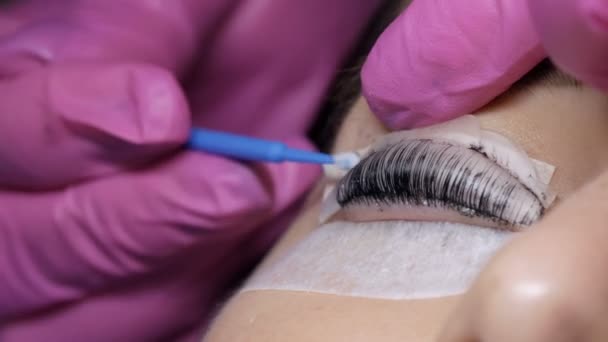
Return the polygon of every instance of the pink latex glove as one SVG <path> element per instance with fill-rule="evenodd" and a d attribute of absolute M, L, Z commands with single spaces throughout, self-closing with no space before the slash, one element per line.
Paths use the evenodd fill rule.
<path fill-rule="evenodd" d="M 546 56 L 529 18 L 526 0 L 497 0 L 477 1 L 473 4 L 469 1 L 439 0 L 414 0 L 404 13 L 383 33 L 369 55 L 362 72 L 363 91 L 373 112 L 389 127 L 395 129 L 423 126 L 446 120 L 471 112 L 485 105 L 519 79 Z"/>
<path fill-rule="evenodd" d="M 293 164 L 251 165 L 194 152 L 176 152 L 187 137 L 190 124 L 282 140 L 295 147 L 312 148 L 305 135 L 331 78 L 380 1 L 306 1 L 285 3 L 268 1 L 152 1 L 34 0 L 13 2 L 0 8 L 0 139 L 0 341 L 167 341 L 201 334 L 196 329 L 212 314 L 217 300 L 241 273 L 257 260 L 285 226 L 298 201 L 318 175 L 318 168 Z"/>
<path fill-rule="evenodd" d="M 608 1 L 602 0 L 528 0 L 531 16 L 544 47 L 555 63 L 563 70 L 573 75 L 578 79 L 605 91 L 608 91 Z"/>
<path fill-rule="evenodd" d="M 390 128 L 397 129 L 428 125 L 475 111 L 506 90 L 546 56 L 545 49 L 557 65 L 581 80 L 608 91 L 608 2 L 600 0 L 492 0 L 475 2 L 446 0 L 414 0 L 408 8 L 382 35 L 367 59 L 362 72 L 363 91 L 373 112 Z"/>

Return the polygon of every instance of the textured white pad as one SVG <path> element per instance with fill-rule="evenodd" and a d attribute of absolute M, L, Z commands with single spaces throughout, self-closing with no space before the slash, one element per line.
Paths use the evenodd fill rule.
<path fill-rule="evenodd" d="M 323 225 L 276 262 L 252 277 L 242 291 L 271 289 L 313 292 L 349 296 L 390 299 L 414 299 L 447 296 L 464 292 L 491 256 L 515 233 L 452 223 L 386 221 L 361 223 L 336 222 Z"/>

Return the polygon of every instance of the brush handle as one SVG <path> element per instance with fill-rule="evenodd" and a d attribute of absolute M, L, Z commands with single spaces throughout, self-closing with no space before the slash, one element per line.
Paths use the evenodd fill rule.
<path fill-rule="evenodd" d="M 309 163 L 330 164 L 334 162 L 333 158 L 329 155 L 325 154 L 290 148 L 283 143 L 276 141 L 261 139 L 213 130 L 198 128 L 192 128 L 190 138 L 188 144 L 189 148 L 242 160 L 274 162 L 291 161 Z"/>

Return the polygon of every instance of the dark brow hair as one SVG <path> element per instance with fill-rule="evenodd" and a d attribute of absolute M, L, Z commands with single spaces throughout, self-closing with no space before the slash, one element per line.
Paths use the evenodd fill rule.
<path fill-rule="evenodd" d="M 543 60 L 514 84 L 505 92 L 500 96 L 508 96 L 515 95 L 515 93 L 527 91 L 532 91 L 538 87 L 581 87 L 581 82 L 571 76 L 560 70 L 547 58 Z"/>
<path fill-rule="evenodd" d="M 370 24 L 365 34 L 343 68 L 339 71 L 330 89 L 328 97 L 316 121 L 309 132 L 309 136 L 321 151 L 329 152 L 333 144 L 337 132 L 353 104 L 361 93 L 360 71 L 366 57 L 376 40 L 383 31 L 401 12 L 408 2 L 386 1 Z M 532 91 L 538 87 L 580 87 L 582 83 L 556 68 L 549 59 L 545 59 L 515 83 L 505 92 L 496 97 L 503 99 L 521 92 Z"/>

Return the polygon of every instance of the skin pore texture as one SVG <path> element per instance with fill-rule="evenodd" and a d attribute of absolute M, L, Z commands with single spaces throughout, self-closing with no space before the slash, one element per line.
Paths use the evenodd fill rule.
<path fill-rule="evenodd" d="M 232 297 L 215 320 L 205 339 L 212 342 L 241 341 L 434 341 L 448 316 L 462 296 L 412 300 L 387 300 L 290 291 L 264 290 L 239 292 Z M 558 196 L 558 202 L 601 173 L 608 165 L 608 155 L 604 152 L 608 139 L 608 96 L 589 88 L 545 85 L 501 97 L 476 113 L 483 128 L 499 132 L 521 146 L 532 157 L 557 166 L 550 187 Z M 369 145 L 374 138 L 387 132 L 370 112 L 364 100 L 360 98 L 350 110 L 336 137 L 333 152 L 351 151 Z M 307 238 L 318 226 L 318 218 L 324 182 L 320 181 L 309 197 L 300 215 L 283 238 L 259 267 L 262 270 L 281 258 L 297 243 Z"/>

